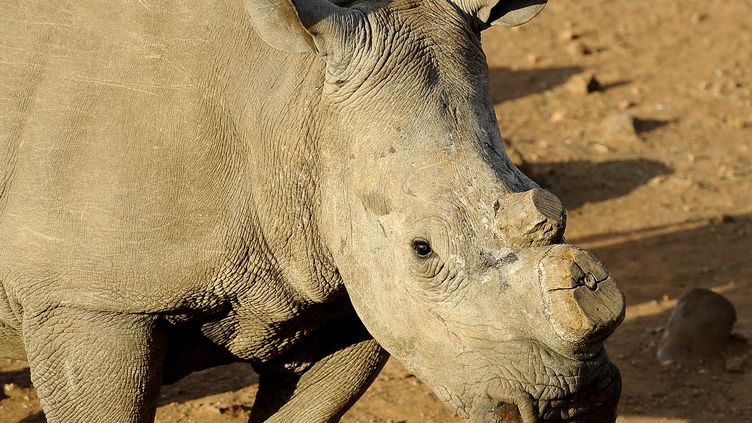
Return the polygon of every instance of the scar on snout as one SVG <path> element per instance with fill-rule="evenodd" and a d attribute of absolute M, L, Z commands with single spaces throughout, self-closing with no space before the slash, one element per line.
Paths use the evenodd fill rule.
<path fill-rule="evenodd" d="M 516 262 L 519 259 L 515 253 L 510 253 L 500 258 L 498 258 L 491 254 L 481 250 L 480 255 L 483 261 L 485 266 L 492 268 L 497 268 L 509 264 Z"/>
<path fill-rule="evenodd" d="M 392 208 L 390 202 L 383 194 L 374 191 L 370 191 L 361 198 L 361 202 L 362 202 L 366 209 L 378 216 L 382 216 L 390 213 Z"/>

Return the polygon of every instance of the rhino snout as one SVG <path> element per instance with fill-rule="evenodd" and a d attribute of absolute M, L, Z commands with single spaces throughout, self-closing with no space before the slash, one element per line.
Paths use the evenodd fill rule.
<path fill-rule="evenodd" d="M 578 248 L 567 245 L 558 245 L 551 248 L 538 264 L 539 280 L 543 302 L 543 310 L 555 334 L 576 350 L 593 345 L 598 345 L 613 332 L 623 319 L 625 314 L 625 297 L 609 273 L 601 263 L 590 254 Z"/>

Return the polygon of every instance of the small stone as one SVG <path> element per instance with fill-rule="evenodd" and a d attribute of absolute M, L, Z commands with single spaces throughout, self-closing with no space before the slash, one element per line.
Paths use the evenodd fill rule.
<path fill-rule="evenodd" d="M 710 90 L 712 95 L 716 97 L 720 97 L 725 94 L 724 93 L 724 85 L 720 83 L 715 83 L 711 85 Z"/>
<path fill-rule="evenodd" d="M 586 95 L 601 90 L 601 84 L 593 74 L 579 74 L 581 75 L 576 75 L 569 79 L 565 84 L 565 88 L 571 93 L 577 95 Z"/>
<path fill-rule="evenodd" d="M 718 167 L 717 173 L 719 178 L 724 179 L 728 179 L 733 178 L 737 176 L 736 170 L 731 166 L 727 164 L 722 163 Z"/>
<path fill-rule="evenodd" d="M 565 118 L 565 113 L 562 111 L 557 111 L 551 114 L 549 121 L 554 122 L 560 122 L 564 120 Z"/>
<path fill-rule="evenodd" d="M 696 159 L 696 157 L 695 155 L 691 153 L 687 153 L 686 156 L 687 161 L 690 163 L 695 163 Z"/>
<path fill-rule="evenodd" d="M 728 81 L 723 84 L 724 88 L 730 91 L 732 91 L 742 87 L 743 85 L 741 81 L 735 80 L 730 80 L 732 81 Z"/>
<path fill-rule="evenodd" d="M 664 175 L 659 175 L 652 178 L 648 181 L 648 185 L 651 186 L 658 186 L 664 183 L 667 179 L 668 178 Z"/>
<path fill-rule="evenodd" d="M 579 38 L 579 35 L 575 33 L 572 29 L 566 29 L 559 34 L 559 39 L 563 41 L 571 41 L 576 39 Z"/>
<path fill-rule="evenodd" d="M 571 55 L 576 56 L 584 56 L 589 55 L 593 52 L 588 46 L 580 42 L 575 41 L 567 45 L 567 50 Z"/>
<path fill-rule="evenodd" d="M 212 404 L 208 404 L 204 403 L 206 404 L 201 404 L 199 405 L 199 409 L 203 411 L 209 412 L 213 414 L 223 414 L 222 409 L 222 407 L 220 407 L 213 403 Z"/>
<path fill-rule="evenodd" d="M 624 100 L 619 101 L 617 105 L 618 107 L 621 111 L 625 111 L 630 108 L 636 105 L 635 104 L 635 103 L 629 100 L 624 99 Z"/>
<path fill-rule="evenodd" d="M 747 123 L 744 119 L 737 117 L 728 117 L 724 120 L 728 126 L 733 129 L 744 129 L 747 127 Z"/>
<path fill-rule="evenodd" d="M 708 19 L 708 15 L 707 14 L 695 12 L 691 15 L 690 20 L 691 22 L 695 24 L 700 23 L 707 20 Z"/>
<path fill-rule="evenodd" d="M 599 143 L 594 143 L 590 145 L 590 148 L 594 151 L 601 154 L 605 154 L 609 152 L 610 150 L 611 149 L 607 146 Z"/>
<path fill-rule="evenodd" d="M 539 55 L 531 53 L 532 54 L 528 54 L 527 59 L 530 64 L 536 64 L 540 63 L 541 59 L 543 59 Z"/>
<path fill-rule="evenodd" d="M 601 125 L 603 130 L 604 136 L 611 140 L 633 140 L 638 139 L 636 130 L 634 117 L 632 115 L 625 113 L 613 113 L 604 119 Z"/>
<path fill-rule="evenodd" d="M 748 355 L 740 355 L 726 359 L 724 366 L 725 370 L 730 373 L 745 373 L 748 363 Z"/>
<path fill-rule="evenodd" d="M 713 216 L 709 221 L 713 224 L 722 224 L 729 223 L 734 221 L 734 217 L 727 214 L 719 214 L 721 215 Z"/>
<path fill-rule="evenodd" d="M 13 392 L 19 389 L 17 385 L 13 383 L 8 383 L 3 385 L 3 392 L 6 396 L 10 396 L 12 392 Z"/>

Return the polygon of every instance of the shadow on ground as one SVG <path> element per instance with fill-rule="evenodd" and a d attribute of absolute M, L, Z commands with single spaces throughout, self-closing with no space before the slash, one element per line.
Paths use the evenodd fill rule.
<path fill-rule="evenodd" d="M 673 173 L 672 169 L 660 162 L 644 159 L 631 159 L 600 162 L 584 161 L 537 163 L 525 163 L 519 167 L 524 173 L 543 187 L 551 191 L 561 198 L 565 206 L 571 210 L 577 209 L 586 203 L 595 203 L 626 195 L 638 187 L 646 183 L 654 177 Z"/>
<path fill-rule="evenodd" d="M 194 373 L 173 384 L 163 386 L 160 391 L 159 406 L 171 403 L 181 403 L 222 393 L 236 391 L 251 385 L 258 383 L 258 377 L 253 371 L 249 364 L 236 363 Z M 30 379 L 29 368 L 10 372 L 0 372 L 0 386 L 12 383 L 21 388 L 30 388 L 32 385 Z M 43 413 L 36 413 L 21 420 L 17 423 L 47 423 Z M 0 400 L 4 399 L 0 394 Z"/>
<path fill-rule="evenodd" d="M 25 418 L 19 421 L 18 423 L 46 423 L 46 419 L 42 413 L 38 413 L 31 416 Z"/>
<path fill-rule="evenodd" d="M 635 130 L 637 134 L 641 134 L 648 133 L 653 131 L 664 127 L 673 123 L 677 122 L 677 120 L 648 119 L 646 118 L 635 118 L 634 123 Z"/>
<path fill-rule="evenodd" d="M 24 370 L 19 370 L 3 372 L 0 372 L 0 385 L 12 384 L 20 388 L 30 388 L 32 385 L 30 378 L 29 369 L 22 369 Z M 4 393 L 0 390 L 0 399 L 5 398 Z"/>
<path fill-rule="evenodd" d="M 489 83 L 491 96 L 495 104 L 524 97 L 530 95 L 543 92 L 551 89 L 566 82 L 570 77 L 583 71 L 581 67 L 555 67 L 554 68 L 534 69 L 513 70 L 505 68 L 498 68 L 490 69 L 489 74 Z"/>
<path fill-rule="evenodd" d="M 258 375 L 254 372 L 249 364 L 241 363 L 236 363 L 228 365 L 217 367 L 192 374 L 171 385 L 163 386 L 160 392 L 160 405 L 172 402 L 183 402 L 225 392 L 231 392 L 258 383 Z"/>

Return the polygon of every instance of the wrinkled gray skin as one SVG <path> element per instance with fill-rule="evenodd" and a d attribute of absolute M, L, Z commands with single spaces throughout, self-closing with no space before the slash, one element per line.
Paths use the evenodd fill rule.
<path fill-rule="evenodd" d="M 322 0 L 172 1 L 25 0 L 3 5 L 0 55 L 0 354 L 27 360 L 49 422 L 146 422 L 152 420 L 160 386 L 197 370 L 232 361 L 249 361 L 262 376 L 251 421 L 294 422 L 335 421 L 367 388 L 390 353 L 428 384 L 448 406 L 474 421 L 613 421 L 621 380 L 600 344 L 623 318 L 624 300 L 606 271 L 592 256 L 563 242 L 564 211 L 557 199 L 539 188 L 510 163 L 503 149 L 487 87 L 487 69 L 478 34 L 491 24 L 518 25 L 538 13 L 543 1 L 417 0 L 339 2 L 339 7 Z"/>

